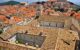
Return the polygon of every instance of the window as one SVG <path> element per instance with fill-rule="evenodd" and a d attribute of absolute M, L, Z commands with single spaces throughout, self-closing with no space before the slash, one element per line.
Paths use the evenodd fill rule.
<path fill-rule="evenodd" d="M 57 23 L 55 22 L 51 22 L 50 25 L 50 27 L 57 27 Z"/>
<path fill-rule="evenodd" d="M 41 21 L 40 26 L 47 27 L 51 27 L 54 28 L 52 27 L 57 28 L 63 28 L 64 27 L 64 23 L 62 22 L 42 22 Z"/>
<path fill-rule="evenodd" d="M 64 23 L 60 23 L 62 22 L 58 23 L 57 24 L 58 29 L 59 28 L 63 28 L 64 27 Z"/>
<path fill-rule="evenodd" d="M 41 26 L 49 27 L 49 22 L 41 22 L 40 25 Z"/>

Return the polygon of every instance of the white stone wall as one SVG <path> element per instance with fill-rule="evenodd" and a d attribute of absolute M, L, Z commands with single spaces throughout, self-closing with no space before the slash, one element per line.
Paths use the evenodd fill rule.
<path fill-rule="evenodd" d="M 14 43 L 16 42 L 16 36 L 15 34 L 12 38 L 8 39 L 9 42 Z"/>

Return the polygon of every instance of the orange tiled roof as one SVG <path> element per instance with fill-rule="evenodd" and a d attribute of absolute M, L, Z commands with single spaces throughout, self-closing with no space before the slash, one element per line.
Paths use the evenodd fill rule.
<path fill-rule="evenodd" d="M 15 6 L 9 6 L 11 5 L 7 6 L 6 5 L 4 6 L 0 6 L 0 14 L 2 14 L 4 15 L 0 15 L 0 20 L 3 20 L 5 24 L 6 23 L 16 23 L 22 21 L 23 19 L 18 16 L 20 15 L 16 16 L 13 16 L 12 19 L 7 19 L 6 17 L 7 15 L 20 14 L 24 17 L 29 18 L 31 18 L 36 15 L 36 13 L 35 8 L 31 7 L 26 7 L 17 5 Z"/>
<path fill-rule="evenodd" d="M 21 6 L 20 7 L 10 6 L 3 6 L 3 8 L 1 9 L 6 9 L 4 11 L 0 11 L 1 14 L 5 14 L 5 15 L 18 13 L 21 12 L 24 14 L 28 14 L 25 16 L 30 16 L 30 17 L 35 15 L 35 13 L 34 8 L 25 7 Z M 5 7 L 6 8 L 4 8 L 4 7 Z M 23 13 L 24 12 L 26 13 Z"/>
<path fill-rule="evenodd" d="M 9 19 L 5 18 L 7 17 L 3 15 L 0 15 L 0 20 L 1 20 L 5 23 L 9 23 Z"/>
<path fill-rule="evenodd" d="M 4 22 L 4 23 L 9 24 L 9 19 L 6 19 Z"/>
<path fill-rule="evenodd" d="M 10 21 L 12 23 L 17 23 L 23 21 L 23 19 L 19 17 L 15 16 L 13 16 Z"/>
<path fill-rule="evenodd" d="M 66 17 L 69 17 L 70 15 L 70 13 L 64 13 L 62 14 Z"/>
<path fill-rule="evenodd" d="M 6 17 L 4 15 L 0 15 L 0 20 L 4 20 Z"/>
<path fill-rule="evenodd" d="M 76 13 L 73 15 L 77 18 L 76 19 L 80 20 L 80 13 Z"/>

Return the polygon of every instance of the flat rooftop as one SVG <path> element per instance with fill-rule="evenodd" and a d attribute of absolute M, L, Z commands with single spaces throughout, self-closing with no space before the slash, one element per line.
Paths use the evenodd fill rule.
<path fill-rule="evenodd" d="M 42 35 L 41 36 L 46 36 L 46 37 L 40 48 L 40 50 L 56 50 L 57 49 L 58 50 L 59 49 L 59 50 L 64 50 L 66 48 L 67 50 L 74 50 L 75 47 L 76 40 L 78 40 L 78 33 L 74 31 L 68 30 L 67 29 L 56 28 L 54 29 L 54 28 L 48 28 L 46 29 L 46 28 L 40 28 L 40 27 L 37 27 L 35 25 L 37 24 L 36 20 L 31 22 L 30 24 L 24 26 L 17 26 L 17 25 L 14 25 L 11 29 L 8 30 L 8 31 L 0 35 L 0 38 L 2 38 L 3 40 L 6 40 L 5 42 L 8 42 L 9 43 L 9 45 L 14 43 L 10 43 L 7 41 L 11 36 L 13 36 L 16 32 L 22 32 L 22 33 L 25 33 L 26 36 L 27 34 L 31 34 L 31 35 L 37 35 L 37 36 L 40 34 L 40 32 L 42 32 Z M 5 44 L 5 46 L 3 44 L 2 42 L 0 46 L 4 46 L 4 47 L 11 48 L 17 50 L 17 48 L 12 48 L 13 47 L 7 46 L 7 44 Z M 24 46 L 21 47 L 24 48 L 24 50 L 26 50 L 27 46 L 24 45 Z M 19 47 L 19 45 L 16 44 L 14 44 L 14 46 L 18 46 Z M 28 33 L 25 33 L 25 31 L 28 31 Z M 38 50 L 38 48 L 35 49 Z M 35 23 L 34 22 L 35 22 Z M 64 37 L 64 38 L 63 37 Z M 20 44 L 21 45 L 21 44 Z"/>

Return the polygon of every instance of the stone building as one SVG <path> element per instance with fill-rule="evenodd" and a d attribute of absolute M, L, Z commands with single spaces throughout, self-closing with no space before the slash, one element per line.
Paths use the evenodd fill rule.
<path fill-rule="evenodd" d="M 58 28 L 55 29 L 51 28 L 53 29 L 48 28 L 50 29 L 42 28 L 36 28 L 38 29 L 34 28 L 33 30 L 27 30 L 30 32 L 24 33 L 19 33 L 15 34 L 17 33 L 9 34 L 11 33 L 6 34 L 5 32 L 5 34 L 1 34 L 0 37 L 1 38 L 0 43 L 0 49 L 2 50 L 6 49 L 4 50 L 57 50 L 55 49 L 59 50 L 57 49 L 62 50 L 67 49 L 67 50 L 71 49 L 69 50 L 74 50 L 75 46 L 77 42 L 78 39 L 79 41 L 78 34 L 78 33 L 74 31 L 70 30 L 62 29 L 56 29 Z"/>
<path fill-rule="evenodd" d="M 79 30 L 78 28 L 77 21 L 74 23 L 72 22 L 76 21 L 71 19 L 73 18 L 63 17 L 60 16 L 60 19 L 59 16 L 54 16 L 56 17 L 52 16 L 42 16 L 40 17 L 38 18 L 40 19 L 34 20 L 27 25 L 23 26 L 14 25 L 9 29 L 5 32 L 4 31 L 1 35 L 0 33 L 0 49 L 3 50 L 74 50 L 78 48 L 77 43 L 78 39 L 79 41 L 78 31 L 74 30 L 73 29 L 73 28 L 76 29 L 74 28 L 78 29 Z M 70 29 L 70 26 L 73 24 L 73 27 L 71 27 L 72 29 Z M 40 25 L 39 27 L 37 26 Z M 76 26 L 77 24 L 77 28 Z M 75 25 L 75 28 L 74 27 Z"/>

